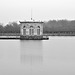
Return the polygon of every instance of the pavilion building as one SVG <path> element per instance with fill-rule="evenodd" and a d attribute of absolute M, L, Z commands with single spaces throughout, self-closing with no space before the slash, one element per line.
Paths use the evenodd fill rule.
<path fill-rule="evenodd" d="M 20 21 L 20 39 L 22 39 L 31 40 L 29 39 L 34 40 L 32 39 L 36 40 L 42 40 L 43 38 L 43 23 L 45 22 L 40 21 L 36 21 L 30 20 L 32 21 Z"/>

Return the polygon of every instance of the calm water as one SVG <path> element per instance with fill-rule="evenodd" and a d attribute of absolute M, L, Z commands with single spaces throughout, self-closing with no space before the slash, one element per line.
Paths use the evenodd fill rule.
<path fill-rule="evenodd" d="M 14 40 L 0 40 L 0 75 L 75 75 L 75 37 L 50 37 L 50 40 L 36 41 L 31 41 L 33 40 L 28 41 L 24 40 L 26 41 Z"/>

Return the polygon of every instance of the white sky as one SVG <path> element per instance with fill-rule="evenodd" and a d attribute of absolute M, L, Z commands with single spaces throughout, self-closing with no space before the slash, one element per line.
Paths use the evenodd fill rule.
<path fill-rule="evenodd" d="M 38 20 L 47 21 L 53 19 L 57 19 L 55 20 L 60 19 L 69 19 L 67 20 L 75 19 L 75 0 L 0 0 L 0 22 L 2 23 L 6 23 L 14 21 L 26 20 L 30 20 L 31 16 L 31 8 L 33 12 L 33 19 Z"/>

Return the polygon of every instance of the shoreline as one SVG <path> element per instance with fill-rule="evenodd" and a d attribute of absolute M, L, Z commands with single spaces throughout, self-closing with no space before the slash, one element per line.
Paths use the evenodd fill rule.
<path fill-rule="evenodd" d="M 43 36 L 75 36 L 75 32 L 73 33 L 62 33 L 58 32 L 56 33 L 44 33 Z M 0 33 L 0 37 L 11 37 L 16 38 L 14 37 L 19 38 L 20 37 L 20 33 Z"/>

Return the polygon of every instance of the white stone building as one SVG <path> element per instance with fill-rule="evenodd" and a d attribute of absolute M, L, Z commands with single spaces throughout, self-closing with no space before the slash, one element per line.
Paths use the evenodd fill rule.
<path fill-rule="evenodd" d="M 21 22 L 20 20 L 21 27 L 20 25 L 20 30 L 21 36 L 42 36 L 43 34 L 43 22 L 37 21 L 25 21 Z"/>

